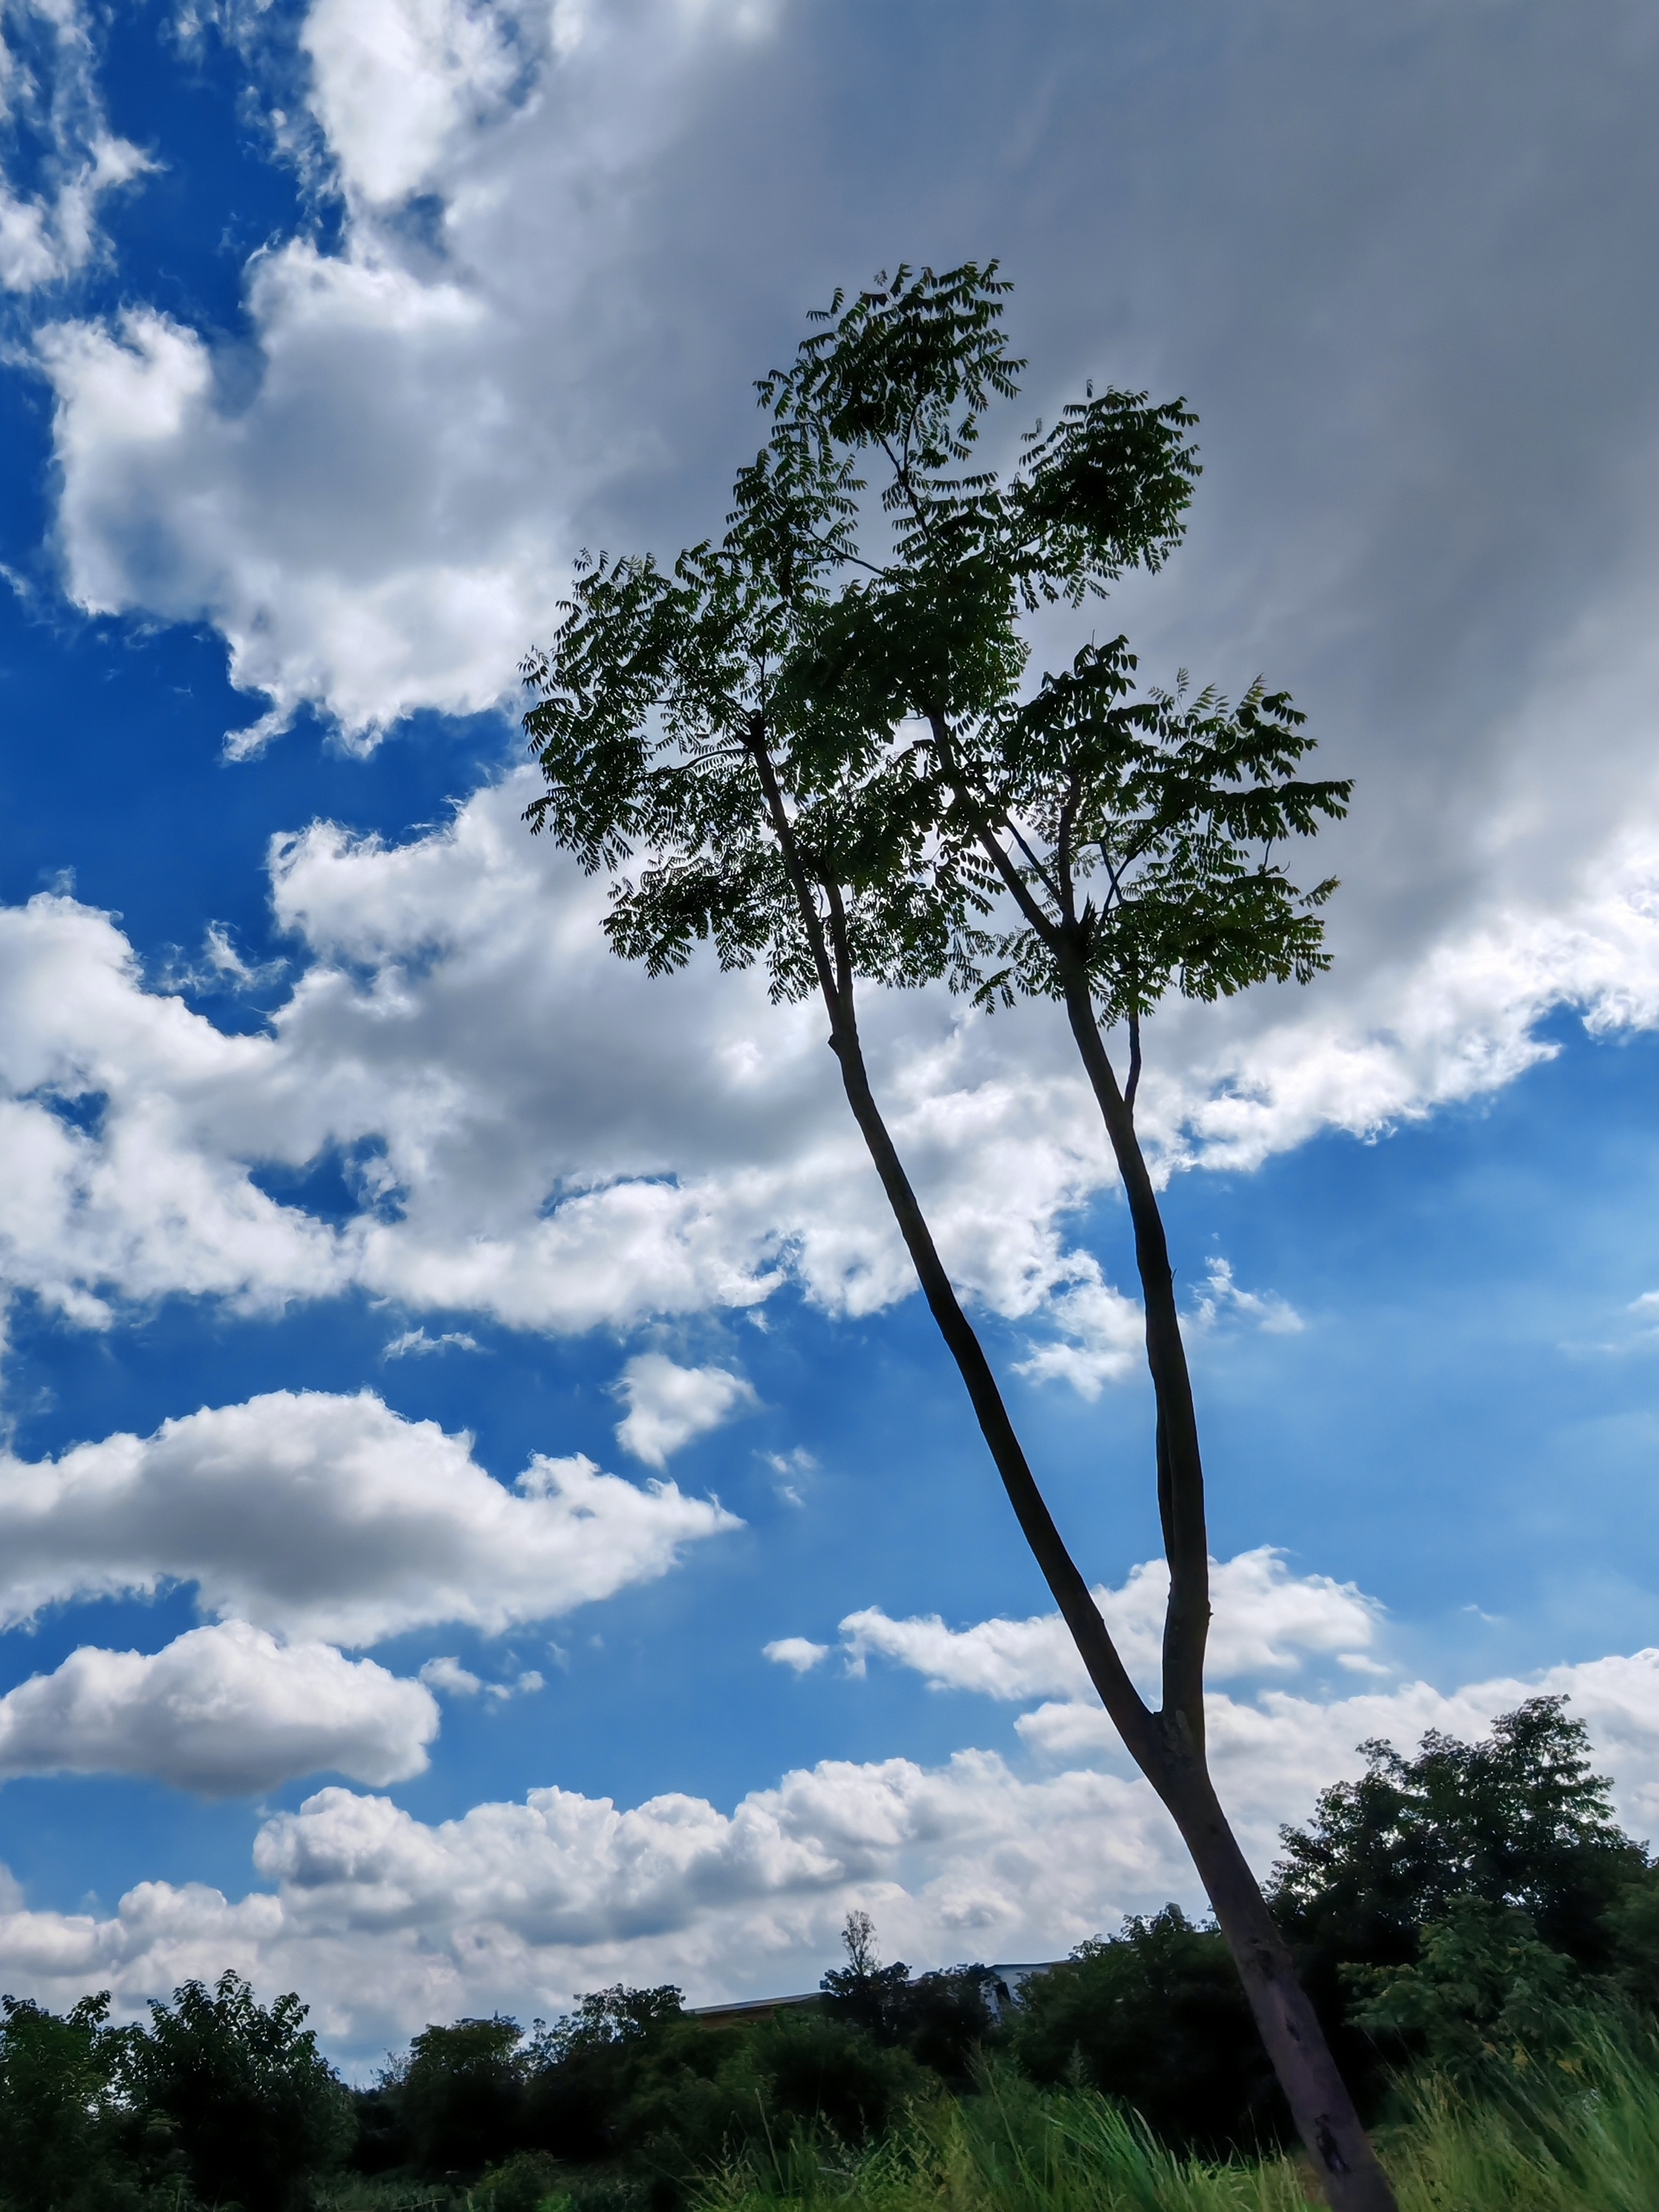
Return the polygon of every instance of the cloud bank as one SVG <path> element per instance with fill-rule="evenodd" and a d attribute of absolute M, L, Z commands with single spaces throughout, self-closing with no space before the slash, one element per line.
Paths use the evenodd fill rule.
<path fill-rule="evenodd" d="M 1033 1716 L 1024 1759 L 968 1749 L 935 1767 L 905 1759 L 820 1762 L 746 1796 L 728 1813 L 696 1796 L 667 1794 L 629 1808 L 554 1787 L 426 1824 L 386 1799 L 331 1785 L 264 1824 L 255 1846 L 255 1871 L 268 1886 L 234 1901 L 203 1885 L 138 1884 L 108 1917 L 30 1911 L 19 1895 L 0 1917 L 0 1967 L 10 1984 L 59 2002 L 89 1987 L 112 1986 L 126 2006 L 186 1975 L 236 1966 L 267 1989 L 300 1987 L 335 2045 L 371 2052 L 433 2021 L 501 2008 L 546 2014 L 612 1980 L 681 1982 L 693 2002 L 811 1985 L 851 1905 L 872 1911 L 889 1951 L 921 1966 L 969 1958 L 1046 1957 L 1171 1897 L 1200 1905 L 1179 1841 L 1148 1790 L 1127 1771 L 1096 1710 L 1051 1704 Z M 1305 1819 L 1320 1787 L 1360 1767 L 1356 1745 L 1380 1734 L 1408 1746 L 1431 1726 L 1470 1737 L 1530 1693 L 1559 1692 L 1588 1722 L 1626 1820 L 1644 1834 L 1659 1810 L 1659 1652 L 1468 1685 L 1447 1695 L 1421 1681 L 1322 1702 L 1280 1690 L 1211 1703 L 1217 1780 L 1255 1865 L 1267 1867 L 1281 1820 Z"/>
<path fill-rule="evenodd" d="M 352 1397 L 283 1391 L 167 1422 L 149 1438 L 118 1435 L 40 1463 L 0 1459 L 0 1622 L 16 1626 L 54 1604 L 191 1583 L 204 1612 L 289 1638 L 363 1646 L 430 1624 L 462 1623 L 493 1635 L 519 1623 L 547 1620 L 668 1571 L 683 1547 L 739 1525 L 725 1510 L 659 1481 L 646 1489 L 603 1473 L 584 1457 L 534 1459 L 509 1491 L 472 1460 L 470 1439 L 399 1417 L 368 1390 Z"/>
<path fill-rule="evenodd" d="M 865 1315 L 909 1293 L 914 1278 L 841 1097 L 811 1008 L 772 1009 L 753 976 L 720 976 L 709 962 L 661 983 L 615 963 L 599 933 L 605 890 L 522 830 L 527 775 L 475 793 L 445 826 L 392 847 L 324 823 L 277 842 L 271 860 L 275 914 L 301 955 L 301 972 L 264 1033 L 228 1036 L 179 997 L 151 988 L 112 918 L 55 893 L 0 911 L 0 1133 L 14 1170 L 0 1186 L 0 1287 L 30 1291 L 84 1327 L 105 1326 L 122 1304 L 183 1291 L 255 1312 L 361 1290 L 404 1307 L 562 1334 L 760 1304 L 787 1281 L 829 1311 Z M 1494 916 L 1419 961 L 1230 1008 L 1171 1010 L 1142 1096 L 1145 1133 L 1164 1164 L 1247 1168 L 1330 1127 L 1366 1133 L 1505 1083 L 1548 1050 L 1535 1026 L 1553 1006 L 1574 1006 L 1598 1034 L 1659 1021 L 1659 858 L 1631 830 L 1625 859 L 1561 913 Z M 1113 1183 L 1099 1121 L 1049 1009 L 974 1019 L 940 994 L 875 995 L 865 1019 L 876 1081 L 950 1267 L 970 1297 L 1030 1329 L 1026 1372 L 1091 1392 L 1140 1366 L 1139 1314 L 1092 1255 L 1070 1242 L 1070 1217 Z M 1297 1317 L 1217 1261 L 1190 1317 L 1200 1327 L 1286 1328 Z M 344 1221 L 270 1196 L 258 1178 L 264 1166 L 340 1169 L 356 1200 Z"/>
<path fill-rule="evenodd" d="M 297 1777 L 332 1769 L 376 1786 L 403 1780 L 423 1771 L 440 1723 L 436 1704 L 425 1688 L 392 1675 L 370 1660 L 349 1661 L 325 1644 L 285 1644 L 240 1620 L 189 1632 L 154 1656 L 81 1647 L 50 1674 L 35 1676 L 0 1698 L 0 1778 L 64 1772 L 139 1775 L 210 1797 L 255 1794 Z"/>

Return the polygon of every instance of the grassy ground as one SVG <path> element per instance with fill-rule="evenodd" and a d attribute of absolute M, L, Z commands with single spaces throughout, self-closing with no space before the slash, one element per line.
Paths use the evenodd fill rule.
<path fill-rule="evenodd" d="M 872 2149 L 852 2154 L 810 2139 L 772 2145 L 706 2180 L 695 2212 L 1303 2212 L 1317 2200 L 1304 2168 L 1287 2157 L 1217 2163 L 1182 2158 L 1157 2143 L 1134 2118 L 1092 2094 L 1042 2094 L 1015 2077 L 992 2076 L 980 2096 L 918 2110 L 905 2128 Z M 1407 2212 L 1659 2212 L 1659 2041 L 1632 2042 L 1591 2027 L 1569 2058 L 1498 2065 L 1476 2092 L 1429 2075 L 1401 2087 L 1399 2118 L 1378 2133 L 1378 2146 Z M 379 2182 L 342 2188 L 328 2200 L 329 2212 L 538 2212 L 525 2173 L 459 2193 Z M 590 2212 L 580 2179 L 572 2190 L 540 2198 L 540 2212 Z M 608 2212 L 623 2198 L 614 2178 L 601 2185 Z M 634 2212 L 649 2212 L 650 2191 L 640 2188 Z"/>

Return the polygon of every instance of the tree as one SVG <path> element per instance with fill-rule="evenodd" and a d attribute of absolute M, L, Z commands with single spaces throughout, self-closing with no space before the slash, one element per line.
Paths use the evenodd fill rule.
<path fill-rule="evenodd" d="M 982 2047 L 991 2040 L 996 2024 L 986 1992 L 991 1972 L 981 1965 L 965 1965 L 912 1977 L 904 1962 L 880 1965 L 873 1920 L 866 1911 L 858 1909 L 848 1912 L 842 1932 L 848 1966 L 827 1972 L 820 1983 L 829 2018 L 855 2028 L 878 2043 L 902 2045 L 914 2057 L 947 2081 L 966 2086 Z"/>
<path fill-rule="evenodd" d="M 466 2018 L 449 2026 L 429 2026 L 414 2039 L 407 2057 L 386 2079 L 416 2162 L 426 2173 L 477 2173 L 490 2160 L 516 2151 L 523 2138 L 526 2062 L 520 2050 L 523 2032 L 512 2018 Z"/>
<path fill-rule="evenodd" d="M 1300 2132 L 1335 2204 L 1368 2212 L 1393 2202 L 1279 1931 L 1216 1798 L 1204 1755 L 1203 1665 L 1209 1614 L 1203 1472 L 1164 1231 L 1133 1121 L 1145 1017 L 1169 989 L 1212 1000 L 1267 978 L 1307 980 L 1324 964 L 1317 909 L 1334 886 L 1295 887 L 1274 850 L 1345 810 L 1348 787 L 1296 775 L 1310 743 L 1284 695 L 1133 694 L 1134 662 L 1123 640 L 1084 647 L 1066 670 L 1030 686 L 1021 617 L 1049 604 L 1080 607 L 1131 566 L 1157 568 L 1178 542 L 1196 468 L 1184 404 L 1092 388 L 1000 474 L 971 467 L 985 412 L 1018 386 L 1000 326 L 1006 283 L 972 263 L 941 275 L 903 270 L 848 304 L 839 293 L 791 367 L 760 381 L 769 441 L 738 478 L 725 535 L 684 550 L 666 572 L 650 556 L 583 559 L 552 641 L 524 665 L 538 698 L 524 719 L 548 787 L 526 811 L 591 870 L 639 865 L 616 886 L 605 927 L 615 951 L 664 974 L 708 940 L 726 967 L 765 963 L 775 999 L 821 995 L 847 1097 L 1017 1516 L 1109 1716 L 1181 1831 L 1206 1888 Z M 857 983 L 912 986 L 944 978 L 987 1006 L 1035 994 L 1062 1002 L 1129 1200 L 1156 1404 L 1156 1478 L 1170 1582 L 1159 1706 L 1140 1698 L 1049 1512 L 875 1099 L 859 1036 Z M 1127 1079 L 1120 1085 L 1105 1040 L 1114 1025 L 1127 1031 Z"/>
<path fill-rule="evenodd" d="M 1559 1697 L 1534 1697 L 1495 1721 L 1490 1738 L 1473 1744 L 1431 1730 L 1409 1759 L 1380 1739 L 1361 1746 L 1368 1761 L 1363 1777 L 1322 1791 L 1309 1826 L 1282 1832 L 1285 1856 L 1275 1869 L 1275 1902 L 1297 1944 L 1345 1962 L 1389 1966 L 1414 1958 L 1419 1929 L 1443 1919 L 1454 1901 L 1467 1897 L 1524 1912 L 1544 1942 L 1593 1971 L 1612 1963 L 1605 1916 L 1646 1868 L 1644 1854 L 1614 1822 L 1607 1781 L 1591 1771 L 1587 1729 Z"/>
<path fill-rule="evenodd" d="M 848 1962 L 845 1968 L 829 1970 L 820 1980 L 830 2014 L 880 2040 L 895 2040 L 910 1977 L 908 1966 L 900 1960 L 884 1966 L 879 1963 L 874 1923 L 867 1912 L 858 1909 L 848 1913 L 842 1936 Z"/>
<path fill-rule="evenodd" d="M 354 2132 L 349 2096 L 317 2049 L 315 2034 L 302 2026 L 308 2009 L 293 1992 L 261 2007 L 246 1981 L 228 1972 L 210 1990 L 194 1980 L 175 1990 L 172 2005 L 153 1999 L 149 2027 L 125 2032 L 118 2086 L 142 2134 L 160 2124 L 185 2158 L 194 2195 L 207 2205 L 237 2203 L 246 2212 L 292 2212 L 307 2201 L 312 2183 L 343 2161 Z"/>
<path fill-rule="evenodd" d="M 0 2203 L 9 2212 L 101 2212 L 131 2198 L 132 2192 L 123 2187 L 113 2162 L 117 2121 L 112 2088 L 120 2033 L 108 2029 L 109 1993 L 84 1996 L 63 2016 L 27 2000 L 7 1995 L 0 2006 Z"/>
<path fill-rule="evenodd" d="M 1490 1737 L 1473 1744 L 1431 1730 L 1411 1758 L 1380 1739 L 1364 1745 L 1365 1772 L 1323 1791 L 1306 1826 L 1285 1829 L 1273 1891 L 1276 1912 L 1327 2018 L 1339 2030 L 1351 2075 L 1376 2073 L 1378 2036 L 1397 2053 L 1401 2039 L 1442 2059 L 1520 2033 L 1516 2023 L 1538 2020 L 1544 1991 L 1554 2000 L 1572 1986 L 1585 1998 L 1617 1990 L 1650 2008 L 1659 1984 L 1654 1879 L 1645 1854 L 1613 1820 L 1607 1781 L 1592 1772 L 1585 1723 L 1567 1715 L 1561 1697 L 1535 1697 L 1495 1720 Z"/>
<path fill-rule="evenodd" d="M 1260 2147 L 1282 2132 L 1284 2116 L 1224 1940 L 1217 1930 L 1194 1927 L 1176 1905 L 1152 1916 L 1126 1918 L 1119 1937 L 1087 1941 L 1065 1962 L 1024 1983 L 1013 2015 L 1012 2052 L 1022 2069 L 1038 2082 L 1057 2085 L 1082 2077 L 1091 2087 L 1132 2105 L 1164 2141 L 1212 2155 Z"/>

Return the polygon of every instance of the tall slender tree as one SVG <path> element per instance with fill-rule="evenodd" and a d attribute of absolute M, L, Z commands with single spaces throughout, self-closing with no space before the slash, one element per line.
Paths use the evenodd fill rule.
<path fill-rule="evenodd" d="M 547 787 L 526 811 L 589 868 L 619 872 L 605 927 L 617 952 L 665 974 L 708 940 L 727 968 L 764 963 L 775 1000 L 820 996 L 848 1102 L 1018 1521 L 1110 1717 L 1193 1853 L 1305 2146 L 1340 2212 L 1378 2212 L 1394 2202 L 1275 1924 L 1219 1805 L 1206 1763 L 1202 1675 L 1210 1607 L 1202 1465 L 1165 1235 L 1134 1121 L 1144 1018 L 1170 989 L 1210 1000 L 1268 978 L 1307 980 L 1326 963 L 1317 910 L 1334 885 L 1297 890 L 1275 854 L 1345 809 L 1349 787 L 1297 775 L 1310 742 L 1283 695 L 1139 694 L 1126 641 L 1085 645 L 1065 670 L 1030 683 L 1024 618 L 1048 604 L 1080 608 L 1130 567 L 1158 568 L 1178 542 L 1197 470 L 1185 405 L 1092 387 L 1000 472 L 972 466 L 986 412 L 1017 390 L 995 264 L 898 272 L 850 301 L 838 294 L 790 368 L 761 380 L 768 442 L 738 478 L 726 530 L 663 568 L 650 556 L 583 560 L 552 641 L 524 665 L 537 698 L 525 719 Z M 1054 1523 L 877 1103 L 859 1035 L 858 985 L 913 986 L 943 979 L 988 1006 L 1039 995 L 1061 1002 L 1103 1117 L 1133 1223 L 1156 1407 L 1155 1472 L 1170 1578 L 1159 1705 L 1141 1698 Z M 1121 1084 L 1107 1042 L 1121 1029 L 1128 1048 Z"/>

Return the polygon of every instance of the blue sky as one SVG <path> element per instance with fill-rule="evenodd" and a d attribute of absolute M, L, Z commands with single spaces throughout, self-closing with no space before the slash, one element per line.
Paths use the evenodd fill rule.
<path fill-rule="evenodd" d="M 109 1985 L 123 2006 L 227 1964 L 303 1994 L 349 2061 L 461 2011 L 545 2012 L 615 1978 L 680 1980 L 693 2000 L 811 1984 L 854 1904 L 913 1964 L 1048 1954 L 1191 1886 L 1173 1840 L 1082 1691 L 857 1151 L 814 1020 L 703 964 L 656 985 L 609 962 L 594 887 L 527 835 L 514 676 L 583 544 L 674 548 L 711 526 L 753 437 L 750 380 L 793 347 L 808 307 L 893 261 L 1001 254 L 1030 372 L 1005 437 L 1093 375 L 1189 398 L 1206 463 L 1187 550 L 1116 604 L 1149 674 L 1288 684 L 1357 800 L 1333 848 L 1334 969 L 1312 988 L 1158 1018 L 1143 1117 L 1163 1162 L 1212 1476 L 1218 1771 L 1257 1862 L 1369 1735 L 1474 1728 L 1538 1684 L 1573 1697 L 1639 1833 L 1659 1832 L 1654 1493 L 1659 790 L 1653 734 L 1655 29 L 1636 7 L 1261 8 L 720 0 L 319 0 L 262 9 L 9 10 L 1 223 L 0 1284 L 6 1315 L 0 1484 L 0 1985 L 58 2000 Z M 1134 1656 L 1150 1650 L 1157 1543 L 1121 1211 L 1060 1036 L 1043 1011 L 985 1024 L 926 997 L 870 1012 L 878 1079 L 1061 1520 Z"/>

